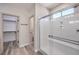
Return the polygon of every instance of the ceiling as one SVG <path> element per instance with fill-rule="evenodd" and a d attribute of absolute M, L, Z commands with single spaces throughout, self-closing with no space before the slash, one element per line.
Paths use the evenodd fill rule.
<path fill-rule="evenodd" d="M 41 5 L 50 10 L 62 4 L 63 3 L 40 3 Z"/>
<path fill-rule="evenodd" d="M 0 6 L 9 6 L 16 7 L 20 8 L 25 9 L 28 11 L 35 9 L 34 8 L 34 3 L 0 3 Z"/>
<path fill-rule="evenodd" d="M 19 8 L 26 9 L 27 11 L 31 11 L 34 10 L 35 6 L 34 3 L 0 3 L 0 6 L 7 6 L 5 5 L 10 6 L 15 7 L 15 6 Z M 50 10 L 60 5 L 62 3 L 40 3 L 42 6 Z"/>
<path fill-rule="evenodd" d="M 34 15 L 35 5 L 34 3 L 0 3 L 0 9 L 2 7 L 7 9 L 8 8 L 10 7 L 14 9 L 19 8 L 17 9 L 26 10 L 28 12 L 30 13 L 28 14 Z"/>

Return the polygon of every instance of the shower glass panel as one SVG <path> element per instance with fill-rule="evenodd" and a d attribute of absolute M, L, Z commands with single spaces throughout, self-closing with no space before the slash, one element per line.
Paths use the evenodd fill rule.
<path fill-rule="evenodd" d="M 40 49 L 47 54 L 49 54 L 49 43 L 48 36 L 50 32 L 50 22 L 49 17 L 45 17 L 45 18 L 40 19 Z"/>

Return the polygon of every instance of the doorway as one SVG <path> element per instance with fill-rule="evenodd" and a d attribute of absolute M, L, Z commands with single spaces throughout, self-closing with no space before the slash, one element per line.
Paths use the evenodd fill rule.
<path fill-rule="evenodd" d="M 35 26 L 35 20 L 34 16 L 31 16 L 29 22 L 29 30 L 30 36 L 31 46 L 30 44 L 31 48 L 31 50 L 32 48 L 34 52 L 34 34 L 35 30 L 34 32 Z"/>

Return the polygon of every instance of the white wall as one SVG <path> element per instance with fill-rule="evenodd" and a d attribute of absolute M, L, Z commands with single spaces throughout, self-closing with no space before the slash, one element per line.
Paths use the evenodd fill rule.
<path fill-rule="evenodd" d="M 49 11 L 45 8 L 39 4 L 36 4 L 35 7 L 35 40 L 34 38 L 35 41 L 35 45 L 34 43 L 35 47 L 35 48 L 36 53 L 39 49 L 39 20 L 38 19 L 44 16 L 49 14 Z"/>
<path fill-rule="evenodd" d="M 29 22 L 30 28 L 30 32 L 33 32 L 34 34 L 34 25 L 35 21 L 34 17 L 35 16 L 31 17 L 29 21 L 30 23 Z"/>
<path fill-rule="evenodd" d="M 14 15 L 19 17 L 19 46 L 22 47 L 28 44 L 29 44 L 29 23 L 28 23 L 29 17 L 30 17 L 32 13 L 30 12 L 32 11 L 27 9 L 31 6 L 29 5 L 23 4 L 25 5 L 21 4 L 0 4 L 0 12 L 2 13 Z M 28 25 L 27 26 L 23 25 L 20 24 L 28 24 Z M 28 8 L 25 7 L 28 6 Z"/>

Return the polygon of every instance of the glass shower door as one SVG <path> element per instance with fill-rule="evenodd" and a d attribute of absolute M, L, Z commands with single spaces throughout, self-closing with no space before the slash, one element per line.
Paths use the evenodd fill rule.
<path fill-rule="evenodd" d="M 47 54 L 49 54 L 49 43 L 48 36 L 50 32 L 50 22 L 49 17 L 45 17 L 45 18 L 40 19 L 40 49 Z"/>

